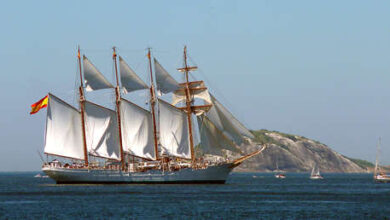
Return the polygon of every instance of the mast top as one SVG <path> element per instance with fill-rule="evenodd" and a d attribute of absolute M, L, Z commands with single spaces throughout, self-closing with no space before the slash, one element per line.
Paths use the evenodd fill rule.
<path fill-rule="evenodd" d="M 117 56 L 116 51 L 116 47 L 114 46 L 112 47 L 113 51 L 113 58 L 116 58 Z"/>
<path fill-rule="evenodd" d="M 184 58 L 185 66 L 181 68 L 177 68 L 177 69 L 179 72 L 183 72 L 188 73 L 190 71 L 194 71 L 198 69 L 198 67 L 196 66 L 188 66 L 187 63 L 187 48 L 185 44 L 184 49 Z"/>
<path fill-rule="evenodd" d="M 147 55 L 148 59 L 151 59 L 151 48 L 150 47 L 146 48 L 148 49 L 148 51 Z"/>
<path fill-rule="evenodd" d="M 81 85 L 80 89 L 84 87 L 83 79 L 82 74 L 81 58 L 80 47 L 78 44 L 78 49 L 77 53 L 78 63 L 79 70 L 80 80 L 80 87 Z M 81 94 L 83 98 L 83 96 L 85 95 Z M 84 91 L 79 91 L 82 92 Z"/>

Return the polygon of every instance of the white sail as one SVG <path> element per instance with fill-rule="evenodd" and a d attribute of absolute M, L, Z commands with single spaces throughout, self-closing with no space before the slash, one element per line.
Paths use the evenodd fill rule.
<path fill-rule="evenodd" d="M 187 114 L 183 111 L 169 104 L 164 101 L 159 99 L 158 105 L 159 103 L 160 135 L 160 142 L 162 150 L 162 153 L 165 153 L 169 155 L 176 156 L 184 158 L 191 158 L 191 154 L 189 142 L 189 135 L 188 131 L 189 127 L 188 125 Z"/>
<path fill-rule="evenodd" d="M 224 156 L 223 155 L 222 149 L 223 149 L 238 153 L 242 153 L 241 152 L 233 142 L 228 138 L 209 120 L 207 116 L 201 115 L 202 116 L 197 116 L 197 118 L 200 134 L 200 139 L 201 141 L 200 146 L 204 154 L 208 154 Z"/>
<path fill-rule="evenodd" d="M 156 81 L 157 89 L 159 93 L 163 93 L 166 94 L 170 92 L 174 91 L 180 88 L 180 86 L 178 82 L 162 67 L 156 59 L 154 59 L 154 65 Z"/>
<path fill-rule="evenodd" d="M 240 145 L 246 141 L 242 136 L 250 138 L 254 138 L 253 134 L 243 125 L 217 100 L 216 100 L 214 96 L 210 95 L 213 106 L 206 114 L 209 119 L 214 123 L 216 127 L 224 133 L 228 137 L 239 145 Z"/>
<path fill-rule="evenodd" d="M 312 169 L 311 174 L 311 176 L 314 176 L 315 174 L 315 165 Z"/>
<path fill-rule="evenodd" d="M 191 98 L 193 99 L 197 98 L 198 99 L 202 99 L 205 103 L 206 104 L 210 104 L 212 103 L 210 95 L 203 81 L 198 81 L 190 84 L 190 88 Z M 184 87 L 175 91 L 174 92 L 172 98 L 172 105 L 176 105 L 178 103 L 186 100 L 186 96 L 185 89 Z"/>
<path fill-rule="evenodd" d="M 320 176 L 320 173 L 318 164 L 315 164 L 313 168 L 312 167 L 311 176 Z"/>
<path fill-rule="evenodd" d="M 120 77 L 122 86 L 125 90 L 127 93 L 138 90 L 147 89 L 148 87 L 146 83 L 141 80 L 137 74 L 131 69 L 121 56 L 119 56 L 119 57 Z"/>
<path fill-rule="evenodd" d="M 88 91 L 92 91 L 96 90 L 109 88 L 113 88 L 113 86 L 104 76 L 87 58 L 86 56 L 83 56 L 83 60 L 84 78 L 86 89 Z"/>
<path fill-rule="evenodd" d="M 70 105 L 53 95 L 49 94 L 46 125 L 46 130 L 45 145 L 44 152 L 48 154 L 72 158 L 77 159 L 84 159 L 84 158 L 81 115 L 80 112 Z"/>
<path fill-rule="evenodd" d="M 154 138 L 152 116 L 150 112 L 124 99 L 121 99 L 120 107 L 121 113 L 121 122 L 123 146 L 124 150 L 132 155 L 150 159 L 155 159 L 154 144 Z"/>
<path fill-rule="evenodd" d="M 90 102 L 86 101 L 85 104 L 85 119 L 86 137 L 87 147 L 89 154 L 99 157 L 107 158 L 111 159 L 120 160 L 120 151 L 119 136 L 117 120 L 116 112 L 112 110 L 102 107 Z"/>
<path fill-rule="evenodd" d="M 376 158 L 374 172 L 374 177 L 379 173 L 380 175 L 381 171 L 380 173 L 379 158 L 380 152 L 381 138 L 378 139 L 377 147 Z"/>
<path fill-rule="evenodd" d="M 316 174 L 318 176 L 320 176 L 320 171 L 318 166 Z"/>

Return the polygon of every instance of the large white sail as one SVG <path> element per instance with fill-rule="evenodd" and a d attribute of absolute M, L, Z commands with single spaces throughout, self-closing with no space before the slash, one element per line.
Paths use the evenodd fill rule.
<path fill-rule="evenodd" d="M 242 153 L 241 152 L 233 142 L 228 138 L 209 120 L 207 116 L 203 115 L 199 116 L 197 116 L 197 119 L 200 133 L 200 137 L 201 141 L 200 146 L 204 154 L 208 154 L 224 156 L 223 155 L 222 149 L 223 149 L 238 153 Z"/>
<path fill-rule="evenodd" d="M 121 99 L 120 107 L 121 113 L 121 122 L 123 145 L 124 151 L 136 156 L 151 159 L 155 159 L 154 144 L 154 138 L 152 116 L 150 112 L 124 99 Z"/>
<path fill-rule="evenodd" d="M 185 158 L 191 158 L 191 154 L 189 142 L 189 135 L 188 130 L 189 128 L 187 118 L 187 114 L 183 111 L 175 107 L 164 101 L 159 99 L 158 105 L 159 103 L 160 135 L 160 140 L 162 152 L 172 156 L 175 156 Z"/>
<path fill-rule="evenodd" d="M 80 112 L 70 105 L 53 95 L 49 94 L 46 125 L 46 130 L 45 145 L 44 152 L 48 154 L 72 158 L 77 159 L 84 159 L 84 158 L 81 115 Z"/>
<path fill-rule="evenodd" d="M 250 138 L 254 138 L 253 134 L 226 109 L 218 100 L 216 100 L 214 96 L 210 95 L 213 106 L 206 114 L 207 116 L 215 125 L 220 130 L 227 136 L 234 141 L 240 146 L 245 141 L 242 136 Z"/>
<path fill-rule="evenodd" d="M 139 77 L 128 65 L 120 55 L 119 57 L 120 77 L 122 86 L 128 94 L 128 92 L 130 92 L 138 90 L 147 89 L 148 87 L 146 83 L 141 79 Z"/>
<path fill-rule="evenodd" d="M 114 88 L 113 86 L 104 76 L 87 58 L 86 56 L 83 56 L 83 60 L 84 78 L 86 89 L 88 91 L 92 91 L 102 89 L 110 88 Z"/>
<path fill-rule="evenodd" d="M 163 93 L 166 94 L 170 92 L 174 91 L 180 88 L 180 86 L 178 82 L 162 67 L 156 59 L 154 59 L 154 65 L 156 81 L 157 89 L 159 93 Z"/>
<path fill-rule="evenodd" d="M 194 98 L 201 99 L 206 103 L 204 104 L 211 104 L 211 98 L 209 93 L 203 81 L 197 81 L 190 84 L 190 88 L 191 98 L 194 99 Z M 186 100 L 186 94 L 185 89 L 184 87 L 175 91 L 174 91 L 172 99 L 172 105 L 176 105 L 178 103 Z"/>
<path fill-rule="evenodd" d="M 89 154 L 99 157 L 107 158 L 111 159 L 120 160 L 120 151 L 119 136 L 117 120 L 116 112 L 112 110 L 105 108 L 90 102 L 86 101 L 85 104 L 85 119 L 86 137 L 87 147 Z"/>

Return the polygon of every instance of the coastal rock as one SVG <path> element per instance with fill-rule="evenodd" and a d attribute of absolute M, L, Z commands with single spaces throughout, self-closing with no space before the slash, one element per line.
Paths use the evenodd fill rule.
<path fill-rule="evenodd" d="M 313 166 L 317 163 L 321 172 L 346 173 L 356 173 L 367 172 L 366 168 L 356 163 L 350 159 L 336 152 L 324 144 L 318 142 L 301 136 L 291 135 L 278 132 L 263 130 L 252 131 L 256 138 L 254 142 L 244 147 L 245 152 L 253 152 L 261 144 L 266 144 L 269 146 L 262 153 L 246 161 L 234 170 L 237 172 L 270 172 L 280 170 L 288 172 L 310 172 Z"/>

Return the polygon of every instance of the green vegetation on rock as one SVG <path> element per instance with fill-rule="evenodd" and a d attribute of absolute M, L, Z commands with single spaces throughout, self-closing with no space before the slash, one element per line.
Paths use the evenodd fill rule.
<path fill-rule="evenodd" d="M 273 139 L 265 134 L 271 132 L 265 129 L 260 129 L 262 130 L 258 130 L 254 131 L 254 130 L 251 131 L 252 133 L 255 137 L 254 139 L 255 141 L 256 142 L 260 144 L 279 144 Z"/>
<path fill-rule="evenodd" d="M 289 134 L 277 131 L 272 131 L 264 129 L 259 130 L 250 130 L 254 136 L 253 145 L 248 147 L 258 146 L 256 144 L 266 144 L 270 146 L 260 156 L 251 159 L 245 162 L 236 170 L 245 171 L 270 171 L 275 170 L 275 161 L 279 161 L 278 165 L 280 169 L 290 172 L 306 172 L 312 168 L 313 164 L 317 164 L 323 172 L 366 172 L 372 168 L 373 164 L 367 161 L 353 158 L 348 158 L 339 154 L 326 145 L 317 141 L 302 136 Z M 247 151 L 250 152 L 255 150 L 253 148 Z"/>
<path fill-rule="evenodd" d="M 358 165 L 359 166 L 364 169 L 371 168 L 375 167 L 374 166 L 374 164 L 368 161 L 360 159 L 350 158 L 345 156 L 343 156 L 347 158 Z"/>

